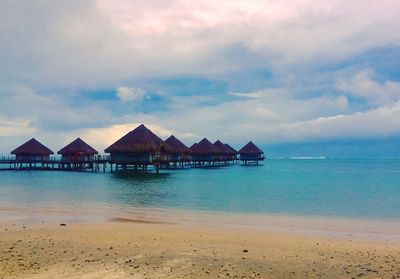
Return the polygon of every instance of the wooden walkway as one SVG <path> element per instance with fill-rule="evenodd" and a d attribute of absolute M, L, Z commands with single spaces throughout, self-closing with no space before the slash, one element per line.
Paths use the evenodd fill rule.
<path fill-rule="evenodd" d="M 0 157 L 0 171 L 13 170 L 43 170 L 66 171 L 93 172 L 117 172 L 121 171 L 146 172 L 155 170 L 158 173 L 160 169 L 166 169 L 201 168 L 215 168 L 239 164 L 241 160 L 237 159 L 199 161 L 183 160 L 182 161 L 166 160 L 161 159 L 150 162 L 117 162 L 111 159 L 110 155 L 96 155 L 93 159 L 87 160 L 75 160 L 77 159 L 63 160 L 60 158 L 50 158 L 50 160 L 26 161 L 17 161 L 15 157 L 7 156 Z M 249 162 L 241 162 L 247 165 Z"/>
<path fill-rule="evenodd" d="M 63 160 L 60 158 L 52 158 L 49 160 L 16 160 L 15 157 L 4 157 L 0 157 L 0 170 L 49 170 L 72 171 L 90 171 L 97 172 L 101 171 L 105 172 L 106 170 L 107 164 L 111 163 L 110 156 L 97 156 L 90 160 L 77 160 L 73 159 L 67 160 Z"/>

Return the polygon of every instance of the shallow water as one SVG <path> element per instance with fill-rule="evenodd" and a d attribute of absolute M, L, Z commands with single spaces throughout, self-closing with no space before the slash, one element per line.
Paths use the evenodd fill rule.
<path fill-rule="evenodd" d="M 255 213 L 344 217 L 398 219 L 400 215 L 400 160 L 357 160 L 351 159 L 297 160 L 283 159 L 281 160 L 266 160 L 263 165 L 254 167 L 234 166 L 210 169 L 163 170 L 159 175 L 154 173 L 140 174 L 85 173 L 46 171 L 0 171 L 0 207 L 16 207 L 67 208 L 83 210 L 93 203 L 105 210 L 126 210 L 126 208 L 164 208 L 241 213 Z"/>

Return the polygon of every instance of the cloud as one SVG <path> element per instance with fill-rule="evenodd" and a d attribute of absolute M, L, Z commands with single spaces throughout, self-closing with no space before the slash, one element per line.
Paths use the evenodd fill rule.
<path fill-rule="evenodd" d="M 230 95 L 235 96 L 247 98 L 255 98 L 255 99 L 259 98 L 259 94 L 257 92 L 249 93 L 233 92 L 231 92 Z"/>
<path fill-rule="evenodd" d="M 55 133 L 61 133 L 71 129 L 97 126 L 100 122 L 103 125 L 109 121 L 111 117 L 115 119 L 116 117 L 112 117 L 112 113 L 100 104 L 94 103 L 89 103 L 82 105 L 79 98 L 76 103 L 70 102 L 70 99 L 60 94 L 52 93 L 45 94 L 37 92 L 29 87 L 17 84 L 6 88 L 0 89 L 0 94 L 2 97 L 2 109 L 0 112 L 0 118 L 16 119 L 25 123 L 29 123 L 29 127 L 36 129 L 42 132 L 47 131 L 51 131 Z"/>
<path fill-rule="evenodd" d="M 0 13 L 1 57 L 0 78 L 5 82 L 26 83 L 40 87 L 116 86 L 127 80 L 164 76 L 195 75 L 221 75 L 229 71 L 266 67 L 275 73 L 284 73 L 293 70 L 299 71 L 352 57 L 370 49 L 384 47 L 399 47 L 400 34 L 391 30 L 400 24 L 398 13 L 400 6 L 398 1 L 388 0 L 376 5 L 375 1 L 354 1 L 336 0 L 328 3 L 315 0 L 277 1 L 227 1 L 196 0 L 189 3 L 181 0 L 159 1 L 98 0 L 73 2 L 60 0 L 55 3 L 48 1 L 31 1 L 22 5 L 14 1 L 4 1 Z"/>
<path fill-rule="evenodd" d="M 18 1 L 3 1 L 0 13 L 0 97 L 2 101 L 0 115 L 0 137 L 21 141 L 34 134 L 40 135 L 56 146 L 80 136 L 87 136 L 89 141 L 101 149 L 140 123 L 157 125 L 154 129 L 162 135 L 172 133 L 180 137 L 189 145 L 203 137 L 241 143 L 253 138 L 263 142 L 294 140 L 308 140 L 314 138 L 396 135 L 400 130 L 392 118 L 397 117 L 400 87 L 396 74 L 376 70 L 374 65 L 391 63 L 391 68 L 398 68 L 395 60 L 383 59 L 378 55 L 371 58 L 368 54 L 373 50 L 386 55 L 388 48 L 400 53 L 400 32 L 393 32 L 393 26 L 400 26 L 400 2 L 396 0 L 381 1 L 378 6 L 374 0 L 360 1 L 333 0 L 328 3 L 316 0 L 228 1 L 194 0 L 189 2 L 181 0 L 164 1 L 152 0 L 138 0 L 40 1 L 32 0 L 21 5 Z M 113 98 L 85 98 L 88 91 L 94 96 L 99 92 L 109 91 Z M 364 56 L 367 64 L 354 58 Z"/>
<path fill-rule="evenodd" d="M 101 128 L 88 129 L 82 132 L 82 137 L 90 142 L 94 143 L 101 150 L 110 145 L 123 136 L 138 126 L 143 123 L 135 122 L 130 123 L 113 125 L 107 127 Z M 146 124 L 146 126 L 159 136 L 165 139 L 171 135 L 172 131 L 158 125 L 150 124 Z"/>
<path fill-rule="evenodd" d="M 117 95 L 119 99 L 123 102 L 135 102 L 140 101 L 145 97 L 146 93 L 147 92 L 140 88 L 124 87 L 118 87 L 117 90 Z"/>
<path fill-rule="evenodd" d="M 277 69 L 295 64 L 304 67 L 304 63 L 312 62 L 317 64 L 339 59 L 345 59 L 368 49 L 388 45 L 399 46 L 400 35 L 390 31 L 392 27 L 399 23 L 398 13 L 399 3 L 393 0 L 385 1 L 376 6 L 374 1 L 362 1 L 363 9 L 360 9 L 361 1 L 332 0 L 329 4 L 316 0 L 306 1 L 291 1 L 289 5 L 284 1 L 218 1 L 196 0 L 189 3 L 179 0 L 166 2 L 152 1 L 135 1 L 121 0 L 117 2 L 109 0 L 101 0 L 97 2 L 99 8 L 111 22 L 113 27 L 124 33 L 131 44 L 142 49 L 148 49 L 151 54 L 165 54 L 159 46 L 166 47 L 169 51 L 168 57 L 175 58 L 175 69 L 185 68 L 192 71 L 212 73 L 263 64 Z M 161 58 L 160 63 L 172 62 Z M 194 70 L 193 65 L 198 65 Z"/>
<path fill-rule="evenodd" d="M 336 85 L 338 89 L 351 95 L 355 97 L 365 99 L 370 105 L 374 106 L 378 106 L 392 104 L 400 100 L 400 82 L 389 81 L 385 81 L 381 83 L 374 80 L 375 73 L 370 69 L 365 69 L 360 71 L 350 78 L 343 78 L 338 81 Z"/>
<path fill-rule="evenodd" d="M 0 137 L 2 136 L 7 137 L 18 136 L 22 136 L 32 134 L 38 130 L 30 126 L 30 122 L 26 120 L 22 119 L 4 119 L 0 118 Z"/>
<path fill-rule="evenodd" d="M 391 106 L 383 107 L 364 112 L 358 112 L 348 115 L 338 115 L 330 117 L 322 117 L 308 121 L 285 124 L 280 125 L 275 131 L 281 138 L 287 141 L 290 140 L 310 140 L 344 138 L 357 138 L 380 137 L 385 137 L 398 135 L 400 131 L 400 122 L 396 120 L 400 118 L 400 102 L 399 102 Z"/>

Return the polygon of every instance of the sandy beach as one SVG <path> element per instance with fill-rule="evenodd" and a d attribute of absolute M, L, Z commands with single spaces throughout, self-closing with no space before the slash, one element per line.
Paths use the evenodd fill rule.
<path fill-rule="evenodd" d="M 187 218 L 187 222 L 182 222 L 183 216 L 165 221 L 140 215 L 133 218 L 120 217 L 98 222 L 75 222 L 63 224 L 53 221 L 31 222 L 6 220 L 0 226 L 0 278 L 400 278 L 400 243 L 398 239 L 398 227 L 386 228 L 387 231 L 364 235 L 355 233 L 333 232 L 331 227 L 323 233 L 315 227 L 310 230 L 305 229 L 307 223 L 297 224 L 298 230 L 275 226 L 267 229 L 233 225 L 233 220 L 240 219 L 233 216 L 224 219 L 218 227 L 216 214 L 204 215 L 210 223 L 189 222 L 193 217 Z M 366 232 L 367 223 L 361 223 L 358 228 Z M 314 226 L 323 226 L 322 220 L 314 222 Z M 336 222 L 338 228 L 342 224 Z"/>

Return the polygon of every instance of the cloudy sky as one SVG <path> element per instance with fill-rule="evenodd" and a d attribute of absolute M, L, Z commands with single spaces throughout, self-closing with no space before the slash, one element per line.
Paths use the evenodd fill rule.
<path fill-rule="evenodd" d="M 7 154 L 10 150 L 31 137 L 36 137 L 55 151 L 79 136 L 101 150 L 140 123 L 145 123 L 163 138 L 174 134 L 188 144 L 205 137 L 227 141 L 238 147 L 251 139 L 265 146 L 281 143 L 380 140 L 399 137 L 400 130 L 400 0 L 334 0 L 330 1 L 308 0 L 235 1 L 231 0 L 160 1 L 110 0 L 60 1 L 32 0 L 0 0 L 0 153 Z"/>

